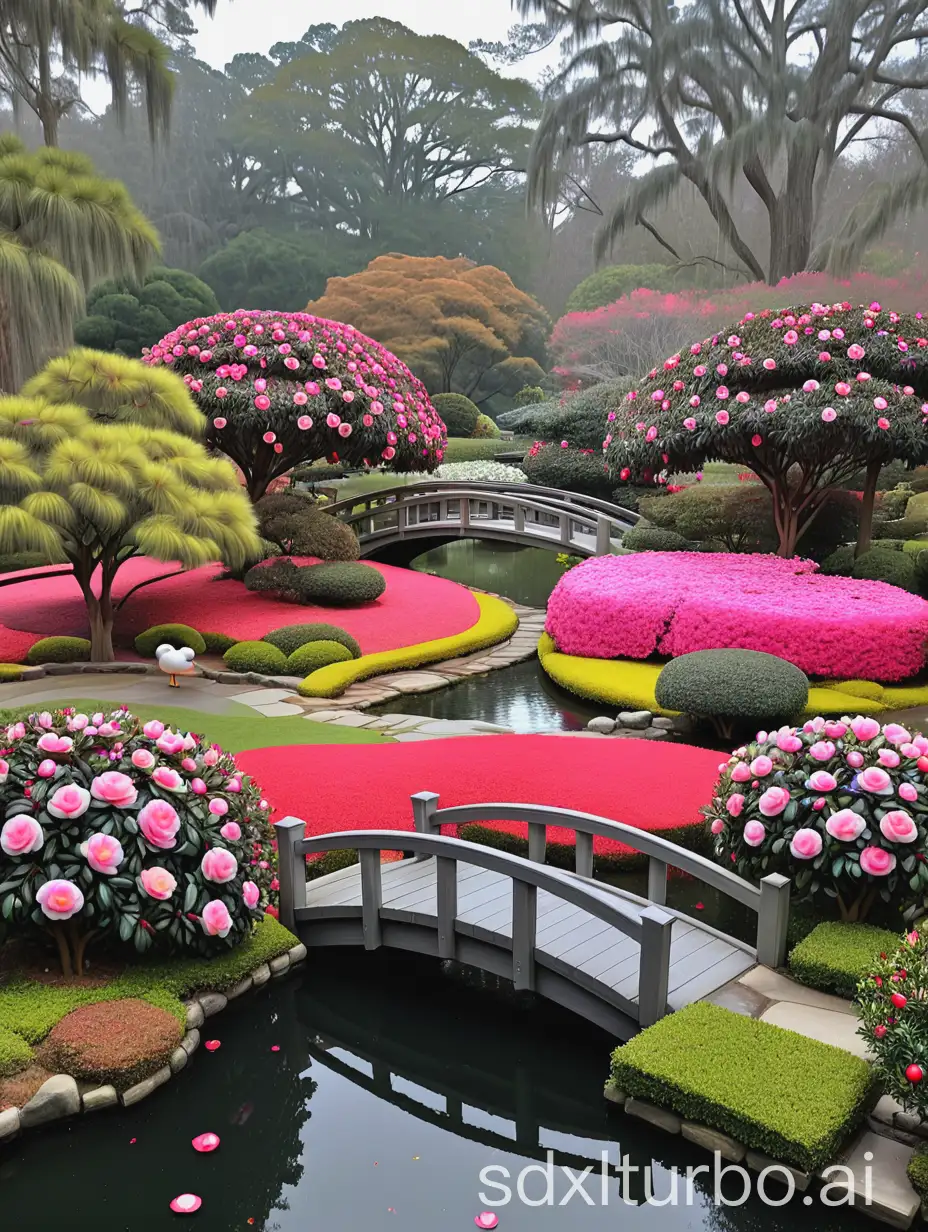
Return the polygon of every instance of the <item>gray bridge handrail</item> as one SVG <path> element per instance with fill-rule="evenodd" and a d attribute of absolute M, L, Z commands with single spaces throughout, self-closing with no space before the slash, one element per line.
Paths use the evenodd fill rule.
<path fill-rule="evenodd" d="M 528 823 L 529 861 L 544 862 L 548 825 L 575 830 L 575 871 L 580 877 L 593 878 L 593 836 L 621 841 L 648 857 L 648 900 L 661 906 L 666 904 L 667 868 L 677 867 L 753 910 L 758 916 L 756 950 L 758 961 L 775 968 L 784 962 L 789 908 L 790 881 L 778 873 L 769 874 L 756 886 L 705 858 L 657 835 L 611 819 L 559 807 L 514 803 L 483 803 L 438 809 L 439 794 L 425 791 L 412 795 L 415 828 L 419 833 L 440 833 L 441 826 L 488 821 L 518 821 Z"/>
<path fill-rule="evenodd" d="M 639 1022 L 646 1027 L 665 1015 L 667 1008 L 671 936 L 674 917 L 653 904 L 636 912 L 609 893 L 572 874 L 457 838 L 398 830 L 348 830 L 304 839 L 305 822 L 289 816 L 274 824 L 278 842 L 281 923 L 293 930 L 308 911 L 304 856 L 334 850 L 359 851 L 364 945 L 368 949 L 380 948 L 382 891 L 380 853 L 385 850 L 408 850 L 421 857 L 436 856 L 436 901 L 439 957 L 454 958 L 455 924 L 457 916 L 457 862 L 465 862 L 511 878 L 513 888 L 512 927 L 513 982 L 517 990 L 535 988 L 535 949 L 537 918 L 537 891 L 541 889 L 607 923 L 639 944 Z"/>

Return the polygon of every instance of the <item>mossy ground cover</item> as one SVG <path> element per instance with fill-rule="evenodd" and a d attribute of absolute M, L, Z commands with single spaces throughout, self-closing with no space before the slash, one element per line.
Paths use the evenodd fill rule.
<path fill-rule="evenodd" d="M 790 972 L 796 979 L 812 987 L 847 998 L 855 997 L 858 981 L 870 973 L 880 953 L 893 953 L 898 946 L 899 936 L 889 930 L 865 924 L 832 921 L 820 923 L 794 947 L 789 956 Z"/>
<path fill-rule="evenodd" d="M 670 1109 L 686 1118 L 725 1132 L 741 1143 L 808 1172 L 831 1161 L 866 1110 L 873 1089 L 868 1063 L 841 1049 L 707 1003 L 695 1003 L 649 1027 L 613 1053 L 610 1078 L 624 1092 Z"/>

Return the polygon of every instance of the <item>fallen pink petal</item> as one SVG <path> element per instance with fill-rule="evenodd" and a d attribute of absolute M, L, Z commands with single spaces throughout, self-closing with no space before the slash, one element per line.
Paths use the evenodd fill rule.
<path fill-rule="evenodd" d="M 172 1211 L 179 1214 L 189 1214 L 198 1211 L 202 1205 L 202 1199 L 197 1195 L 190 1193 L 185 1193 L 177 1196 L 169 1204 Z"/>

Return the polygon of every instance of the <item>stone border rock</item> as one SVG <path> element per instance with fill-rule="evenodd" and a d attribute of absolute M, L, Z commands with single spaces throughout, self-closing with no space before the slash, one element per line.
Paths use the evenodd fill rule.
<path fill-rule="evenodd" d="M 693 729 L 693 722 L 688 716 L 682 715 L 676 717 L 656 716 L 649 710 L 622 711 L 614 719 L 608 716 L 597 716 L 586 723 L 587 731 L 619 738 L 624 737 L 632 737 L 654 739 L 666 739 L 672 734 L 688 735 Z"/>
<path fill-rule="evenodd" d="M 173 1052 L 167 1064 L 147 1078 L 120 1093 L 110 1084 L 93 1087 L 66 1074 L 52 1075 L 22 1108 L 11 1108 L 0 1112 L 0 1143 L 16 1138 L 20 1132 L 84 1112 L 88 1113 L 112 1106 L 130 1107 L 146 1098 L 186 1067 L 190 1057 L 200 1044 L 200 1030 L 206 1019 L 224 1010 L 230 1001 L 276 978 L 286 975 L 306 959 L 307 949 L 301 941 L 284 954 L 260 964 L 247 976 L 223 993 L 212 991 L 202 993 L 186 1002 L 186 1031 L 179 1045 Z"/>

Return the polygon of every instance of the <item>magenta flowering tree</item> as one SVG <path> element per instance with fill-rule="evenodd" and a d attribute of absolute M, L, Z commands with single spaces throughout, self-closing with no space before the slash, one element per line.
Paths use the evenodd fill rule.
<path fill-rule="evenodd" d="M 268 808 L 252 781 L 238 771 L 232 756 L 188 733 L 174 732 L 156 720 L 144 724 L 123 708 L 108 715 L 75 713 L 73 709 L 33 714 L 0 730 L 0 919 L 14 931 L 45 931 L 55 940 L 64 974 L 82 975 L 87 944 L 96 938 L 132 944 L 139 954 L 152 948 L 212 955 L 243 941 L 265 908 L 272 909 L 277 883 Z"/>
<path fill-rule="evenodd" d="M 243 310 L 185 322 L 144 354 L 150 365 L 167 365 L 181 375 L 207 419 L 207 444 L 227 454 L 241 469 L 250 498 L 257 502 L 273 480 L 298 464 L 324 458 L 354 466 L 387 465 L 397 471 L 432 471 L 441 461 L 446 443 L 446 430 L 423 385 L 400 360 L 376 342 L 347 325 L 303 313 L 248 312 Z"/>
<path fill-rule="evenodd" d="M 623 481 L 642 473 L 693 471 L 709 460 L 728 461 L 751 469 L 772 494 L 779 555 L 792 557 L 802 534 L 825 505 L 830 488 L 864 469 L 868 474 L 860 522 L 859 553 L 869 547 L 873 502 L 880 468 L 895 459 L 913 467 L 928 462 L 928 321 L 884 310 L 878 303 L 856 308 L 846 302 L 748 314 L 737 324 L 670 356 L 608 413 L 604 449 L 610 472 Z"/>
<path fill-rule="evenodd" d="M 877 899 L 905 910 L 923 901 L 928 885 L 925 844 L 928 839 L 928 739 L 893 722 L 882 727 L 874 718 L 859 716 L 837 720 L 811 719 L 801 727 L 784 727 L 773 733 L 759 732 L 756 741 L 736 750 L 722 769 L 711 804 L 705 808 L 716 858 L 746 877 L 757 879 L 775 870 L 792 877 L 798 900 L 834 902 L 844 920 L 863 920 Z"/>

